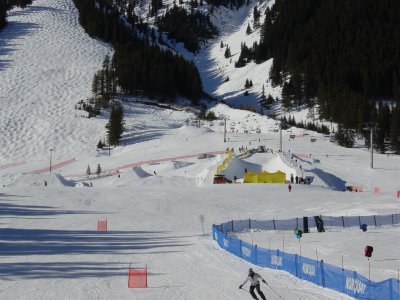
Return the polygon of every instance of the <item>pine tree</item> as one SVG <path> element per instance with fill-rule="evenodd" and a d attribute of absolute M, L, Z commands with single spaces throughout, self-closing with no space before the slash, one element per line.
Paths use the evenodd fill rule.
<path fill-rule="evenodd" d="M 91 170 L 89 164 L 87 167 L 86 173 L 87 177 L 90 177 L 91 173 Z"/>
<path fill-rule="evenodd" d="M 99 163 L 97 166 L 96 173 L 96 175 L 99 177 L 101 173 L 102 169 L 101 171 L 101 167 Z"/>
<path fill-rule="evenodd" d="M 227 45 L 226 48 L 226 49 L 224 54 L 225 58 L 229 58 L 231 55 L 230 49 Z"/>
<path fill-rule="evenodd" d="M 102 141 L 101 142 L 101 138 L 98 142 L 97 147 L 99 149 L 103 149 L 104 145 Z"/>
<path fill-rule="evenodd" d="M 354 130 L 346 128 L 341 124 L 339 124 L 338 127 L 338 129 L 335 135 L 336 140 L 339 145 L 342 146 L 349 148 L 353 147 L 355 143 L 355 134 Z"/>
<path fill-rule="evenodd" d="M 246 31 L 246 35 L 248 35 L 252 33 L 252 30 L 249 23 L 248 24 Z"/>
<path fill-rule="evenodd" d="M 123 132 L 124 119 L 123 118 L 123 109 L 121 105 L 113 105 L 112 108 L 110 115 L 109 121 L 106 126 L 107 130 L 108 129 L 107 133 L 109 142 L 109 144 L 114 146 L 119 145 L 119 142 Z"/>
<path fill-rule="evenodd" d="M 224 46 L 223 41 L 221 41 L 220 44 L 220 48 L 223 48 Z"/>
<path fill-rule="evenodd" d="M 260 102 L 260 105 L 265 106 L 267 106 L 267 97 L 266 99 L 264 84 L 262 87 L 262 94 L 261 94 L 259 102 Z"/>

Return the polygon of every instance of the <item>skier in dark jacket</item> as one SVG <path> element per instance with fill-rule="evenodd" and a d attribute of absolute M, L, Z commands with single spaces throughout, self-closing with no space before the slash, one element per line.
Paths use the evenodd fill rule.
<path fill-rule="evenodd" d="M 249 291 L 253 299 L 258 299 L 254 291 L 254 289 L 256 289 L 261 298 L 261 299 L 266 300 L 266 298 L 262 291 L 260 289 L 260 278 L 262 282 L 266 283 L 266 281 L 257 273 L 255 273 L 250 267 L 247 279 L 239 286 L 239 289 L 241 289 L 243 285 L 247 283 L 247 281 L 250 281 L 250 289 Z"/>

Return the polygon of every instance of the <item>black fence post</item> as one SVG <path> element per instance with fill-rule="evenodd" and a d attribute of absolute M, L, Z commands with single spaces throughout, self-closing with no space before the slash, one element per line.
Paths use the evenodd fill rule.
<path fill-rule="evenodd" d="M 342 216 L 342 225 L 344 229 L 345 227 L 345 225 L 344 216 Z"/>
<path fill-rule="evenodd" d="M 394 226 L 395 225 L 394 222 L 394 215 L 392 213 L 392 225 Z"/>
<path fill-rule="evenodd" d="M 375 227 L 377 227 L 376 216 L 377 215 L 372 216 L 374 217 L 374 221 Z"/>
<path fill-rule="evenodd" d="M 231 224 L 232 232 L 234 232 L 234 223 L 232 219 Z"/>
<path fill-rule="evenodd" d="M 309 217 L 303 217 L 303 232 L 305 233 L 309 233 L 308 218 Z"/>
<path fill-rule="evenodd" d="M 359 221 L 359 225 L 361 226 L 361 216 L 358 217 Z"/>
<path fill-rule="evenodd" d="M 251 229 L 251 219 L 249 217 L 249 229 Z"/>
<path fill-rule="evenodd" d="M 273 220 L 273 229 L 276 230 L 275 220 L 273 218 L 272 222 Z"/>

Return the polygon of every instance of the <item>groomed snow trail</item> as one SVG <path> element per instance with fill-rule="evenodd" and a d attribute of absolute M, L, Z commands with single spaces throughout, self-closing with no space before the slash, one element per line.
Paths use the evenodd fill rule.
<path fill-rule="evenodd" d="M 0 149 L 0 157 L 7 162 L 30 156 L 48 154 L 49 146 L 56 149 L 55 153 L 56 157 L 76 156 L 80 152 L 94 147 L 104 127 L 104 120 L 95 120 L 80 117 L 81 111 L 75 110 L 74 106 L 77 102 L 90 96 L 91 81 L 94 73 L 100 68 L 105 55 L 110 53 L 111 48 L 89 37 L 79 25 L 77 11 L 71 0 L 36 0 L 24 10 L 16 9 L 10 12 L 8 18 L 9 23 L 0 34 L 0 104 L 2 108 L 0 112 L 0 125 L 2 137 L 6 142 Z"/>

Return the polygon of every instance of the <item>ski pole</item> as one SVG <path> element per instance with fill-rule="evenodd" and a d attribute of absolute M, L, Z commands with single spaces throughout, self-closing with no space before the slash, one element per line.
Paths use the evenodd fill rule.
<path fill-rule="evenodd" d="M 244 290 L 244 291 L 248 292 L 250 291 L 242 287 L 240 289 Z"/>
<path fill-rule="evenodd" d="M 283 299 L 280 294 L 278 294 L 265 280 L 265 284 L 277 295 L 280 299 Z"/>

